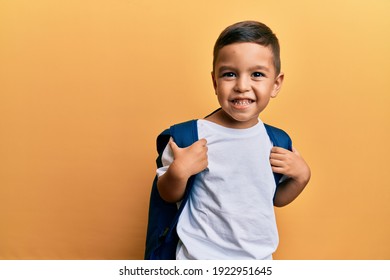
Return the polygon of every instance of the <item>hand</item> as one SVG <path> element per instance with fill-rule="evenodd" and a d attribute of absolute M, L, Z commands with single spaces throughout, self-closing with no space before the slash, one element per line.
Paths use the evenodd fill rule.
<path fill-rule="evenodd" d="M 300 184 L 305 185 L 307 184 L 311 176 L 311 172 L 309 167 L 305 161 L 300 155 L 298 151 L 293 147 L 292 152 L 286 149 L 279 147 L 273 147 L 271 151 L 270 160 L 271 166 L 273 172 L 282 174 L 287 176 L 294 180 Z"/>
<path fill-rule="evenodd" d="M 182 176 L 187 178 L 202 171 L 207 168 L 208 164 L 207 147 L 207 139 L 201 139 L 195 142 L 189 147 L 183 148 L 178 147 L 176 143 L 171 139 L 169 143 L 173 153 L 174 160 L 171 165 L 175 170 L 175 174 L 178 176 Z"/>

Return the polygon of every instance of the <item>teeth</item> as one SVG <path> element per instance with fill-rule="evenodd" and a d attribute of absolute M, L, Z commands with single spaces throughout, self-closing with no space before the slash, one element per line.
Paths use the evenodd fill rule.
<path fill-rule="evenodd" d="M 241 99 L 237 100 L 233 100 L 233 103 L 236 105 L 248 105 L 253 102 L 252 100 L 244 99 Z"/>

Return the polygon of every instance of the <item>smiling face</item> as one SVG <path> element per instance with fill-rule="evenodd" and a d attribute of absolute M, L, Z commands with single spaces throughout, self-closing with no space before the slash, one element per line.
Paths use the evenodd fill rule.
<path fill-rule="evenodd" d="M 212 116 L 210 119 L 224 126 L 234 128 L 249 128 L 257 123 L 259 114 L 265 109 L 271 97 L 276 97 L 281 87 L 284 75 L 281 73 L 276 76 L 273 60 L 273 55 L 271 49 L 255 43 L 234 43 L 221 48 L 215 62 L 215 69 L 212 75 L 214 88 L 220 105 L 222 109 Z"/>

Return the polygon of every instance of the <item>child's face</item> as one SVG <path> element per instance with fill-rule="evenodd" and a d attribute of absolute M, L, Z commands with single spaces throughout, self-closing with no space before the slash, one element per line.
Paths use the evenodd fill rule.
<path fill-rule="evenodd" d="M 215 69 L 212 74 L 213 82 L 218 101 L 222 109 L 223 118 L 220 120 L 225 126 L 237 128 L 249 128 L 257 123 L 259 114 L 265 109 L 271 97 L 276 97 L 281 87 L 283 80 L 283 72 L 276 76 L 275 69 L 273 62 L 273 55 L 271 49 L 255 43 L 235 43 L 221 48 L 215 63 Z"/>

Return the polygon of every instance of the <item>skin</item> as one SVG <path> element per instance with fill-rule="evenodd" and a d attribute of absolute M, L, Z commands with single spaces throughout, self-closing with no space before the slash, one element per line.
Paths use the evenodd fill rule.
<path fill-rule="evenodd" d="M 187 148 L 180 148 L 171 140 L 169 144 L 173 152 L 174 160 L 164 174 L 165 175 L 160 176 L 157 182 L 157 187 L 162 198 L 163 199 L 168 202 L 177 202 L 181 200 L 184 194 L 185 188 L 189 177 L 202 171 L 207 168 L 208 164 L 207 155 L 207 143 L 206 139 L 200 139 Z"/>
<path fill-rule="evenodd" d="M 284 77 L 284 73 L 276 73 L 273 62 L 273 55 L 271 49 L 255 43 L 236 43 L 223 47 L 219 52 L 212 74 L 213 84 L 221 109 L 206 119 L 228 128 L 243 129 L 251 127 L 258 123 L 258 116 L 267 106 L 271 98 L 276 98 L 281 88 Z M 200 139 L 192 145 L 186 148 L 180 148 L 171 140 L 169 144 L 173 152 L 174 160 L 165 174 L 160 177 L 157 184 L 161 197 L 168 202 L 176 202 L 182 199 L 188 178 L 206 169 L 208 164 L 207 157 L 207 139 Z M 289 177 L 278 187 L 274 200 L 274 205 L 280 207 L 289 204 L 300 194 L 307 184 L 311 175 L 309 167 L 295 148 L 291 151 L 278 147 L 273 147 L 270 154 L 270 163 L 273 171 Z"/>
<path fill-rule="evenodd" d="M 235 43 L 222 48 L 219 52 L 212 75 L 213 85 L 220 105 L 222 109 L 208 118 L 209 120 L 230 128 L 243 129 L 251 127 L 258 123 L 258 116 L 267 106 L 271 98 L 275 98 L 280 90 L 283 82 L 284 74 L 280 73 L 276 76 L 273 61 L 273 55 L 270 48 L 253 43 Z"/>

